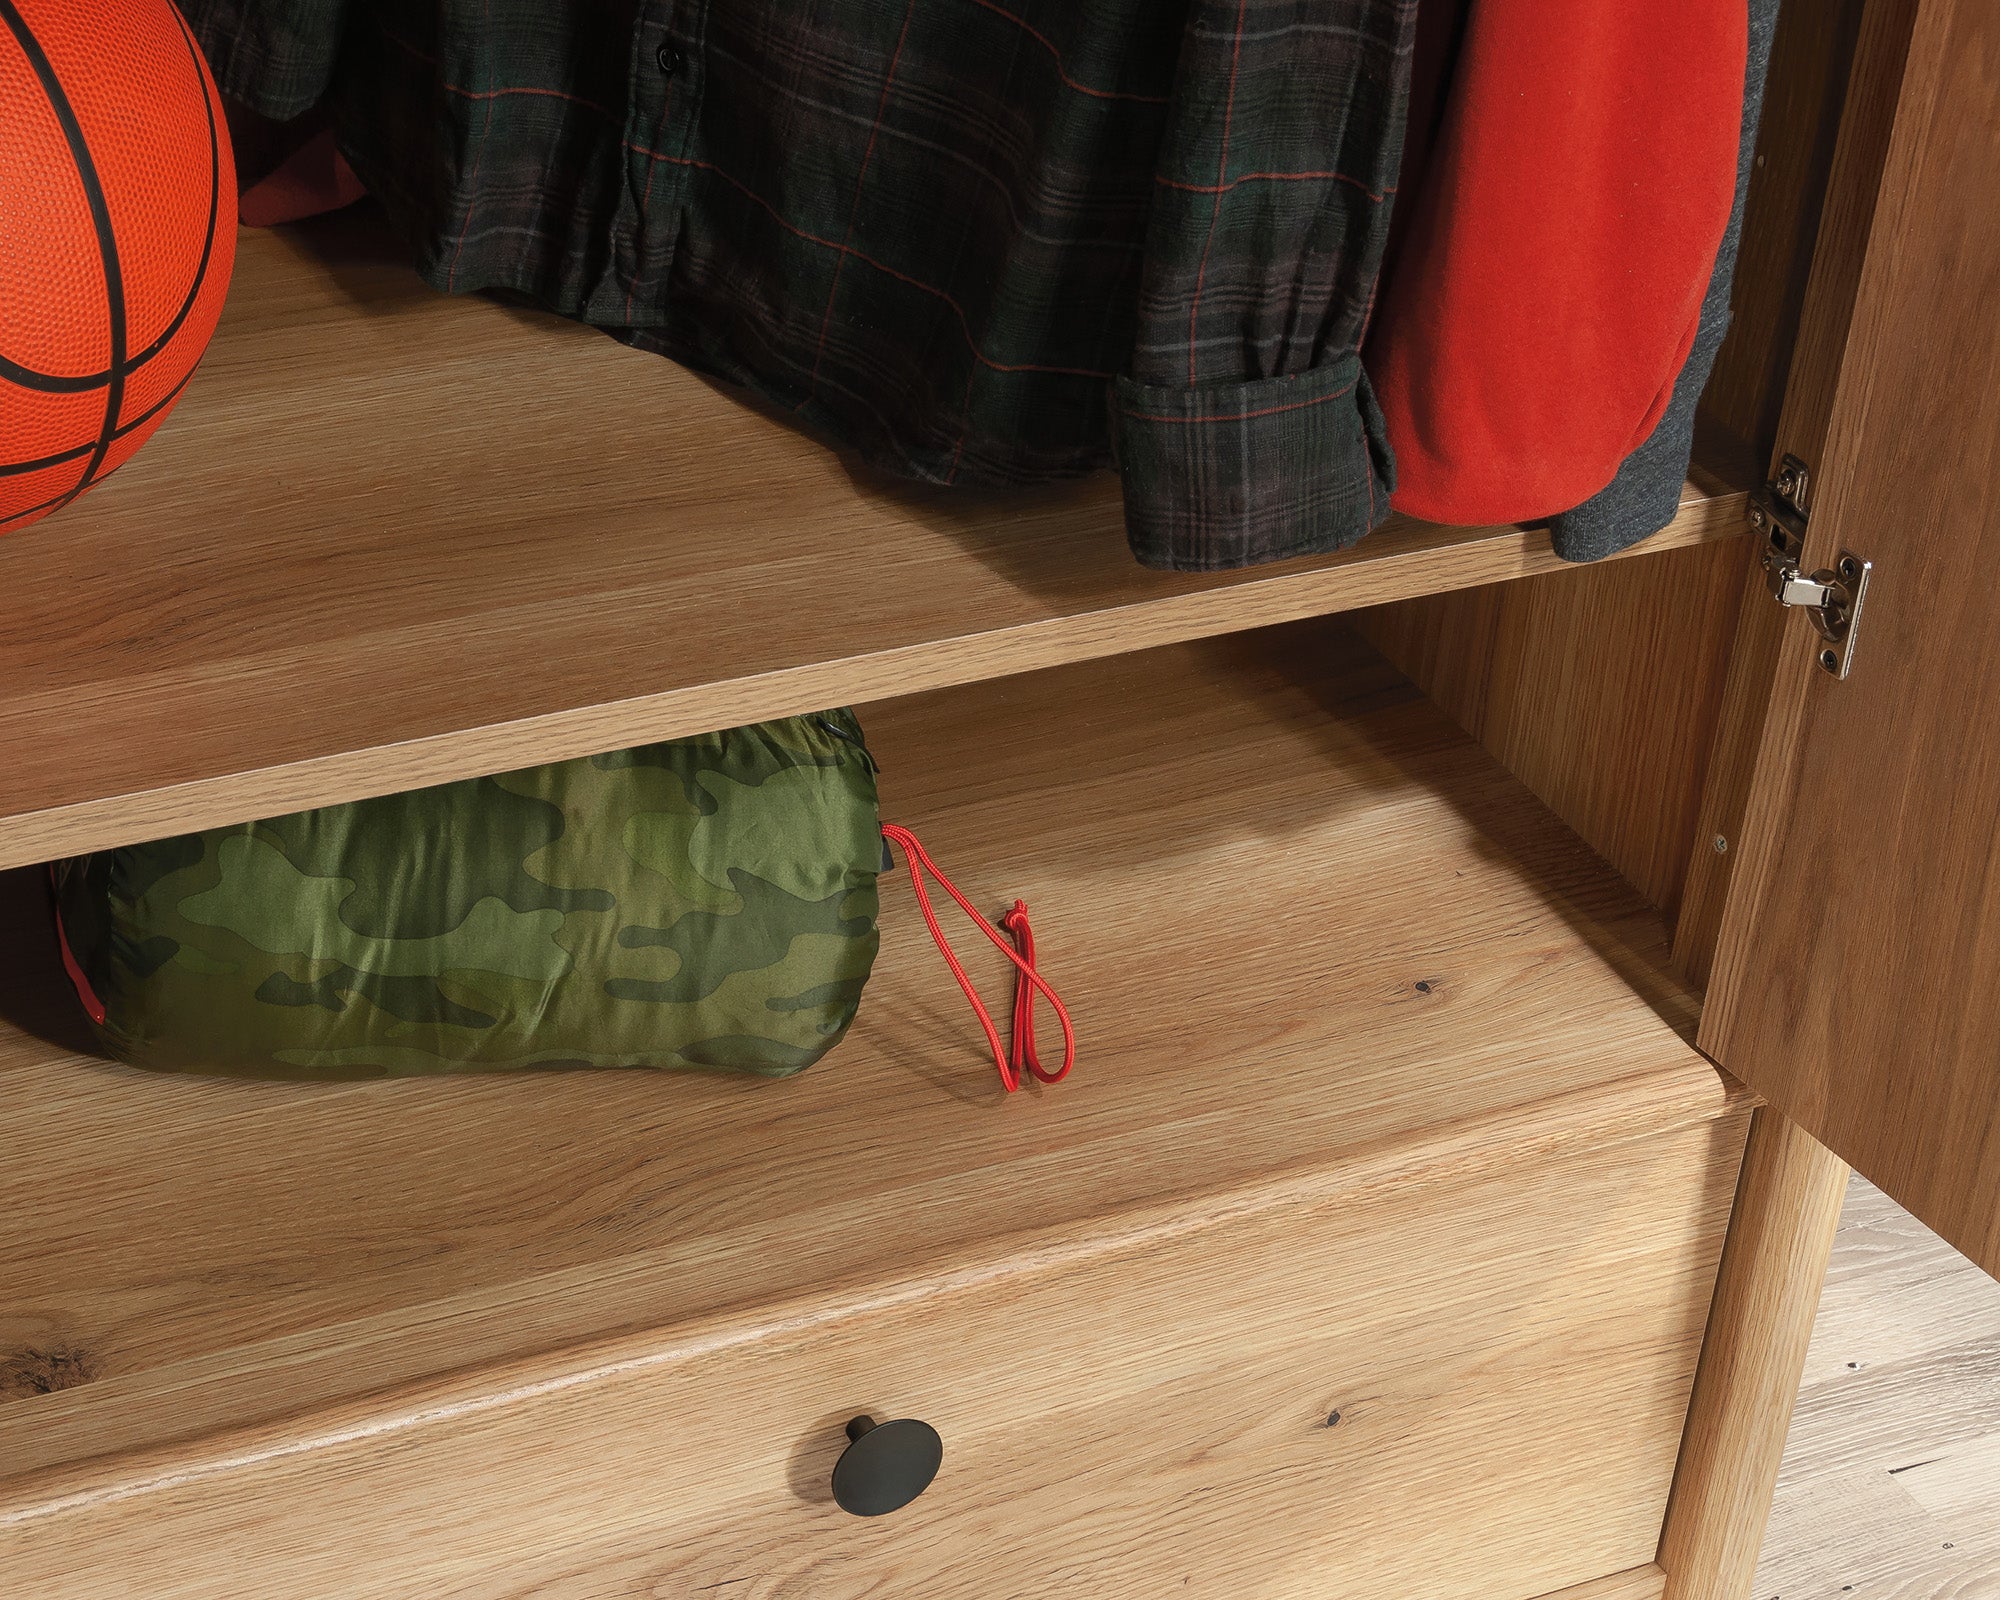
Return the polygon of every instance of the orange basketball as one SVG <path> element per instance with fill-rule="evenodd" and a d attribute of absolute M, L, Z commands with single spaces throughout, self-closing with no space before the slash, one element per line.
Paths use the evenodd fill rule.
<path fill-rule="evenodd" d="M 235 174 L 221 100 L 194 38 L 170 0 L 0 0 L 0 533 L 15 530 L 63 506 L 125 461 L 160 423 L 180 395 L 217 324 L 233 263 L 236 222 Z"/>

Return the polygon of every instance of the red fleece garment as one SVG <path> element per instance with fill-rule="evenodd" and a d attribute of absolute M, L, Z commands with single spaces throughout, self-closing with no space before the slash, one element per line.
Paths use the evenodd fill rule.
<path fill-rule="evenodd" d="M 1658 421 L 1689 350 L 1734 195 L 1746 54 L 1745 0 L 1675 0 L 1662 4 L 1607 4 L 1602 0 L 1470 0 L 1455 62 L 1418 61 L 1418 80 L 1450 70 L 1435 146 L 1413 126 L 1417 167 L 1398 196 L 1403 216 L 1364 355 L 1397 461 L 1396 509 L 1436 522 L 1474 525 L 1538 520 L 1574 507 L 1602 490 Z M 1420 48 L 1438 51 L 1444 29 L 1420 29 Z M 1423 0 L 1427 9 L 1446 11 L 1456 0 Z"/>
<path fill-rule="evenodd" d="M 243 188 L 239 198 L 239 215 L 245 226 L 270 227 L 344 207 L 364 198 L 366 190 L 335 146 L 331 129 L 324 129 L 288 155 L 263 177 Z"/>

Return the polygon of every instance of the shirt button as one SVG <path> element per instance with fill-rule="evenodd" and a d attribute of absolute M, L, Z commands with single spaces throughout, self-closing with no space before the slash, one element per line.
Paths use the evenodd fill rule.
<path fill-rule="evenodd" d="M 677 74 L 685 63 L 682 52 L 669 42 L 662 42 L 656 53 L 656 60 L 661 73 L 670 76 Z"/>

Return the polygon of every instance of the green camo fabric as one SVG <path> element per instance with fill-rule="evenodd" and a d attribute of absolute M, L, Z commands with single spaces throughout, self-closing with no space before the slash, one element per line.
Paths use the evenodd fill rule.
<path fill-rule="evenodd" d="M 100 1032 L 114 1055 L 145 1068 L 287 1078 L 351 1078 L 564 1066 L 698 1068 L 785 1076 L 817 1061 L 849 1027 L 877 952 L 877 878 L 882 858 L 874 769 L 851 711 L 772 722 L 91 854 L 56 866 L 59 911 L 73 957 L 106 1013 Z"/>

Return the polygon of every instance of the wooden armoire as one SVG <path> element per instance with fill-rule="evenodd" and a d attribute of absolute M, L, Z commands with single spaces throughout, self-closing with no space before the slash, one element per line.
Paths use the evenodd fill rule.
<path fill-rule="evenodd" d="M 1564 569 L 1536 530 L 1392 524 L 1341 556 L 1202 578 L 1141 572 L 1126 555 L 1112 482 L 986 499 L 882 483 L 692 374 L 552 318 L 427 292 L 364 215 L 243 237 L 230 307 L 203 370 L 161 436 L 88 499 L 0 546 L 0 996 L 0 1585 L 9 1598 L 662 1596 L 667 1600 L 1197 1600 L 1741 1600 L 1746 1595 L 1849 1162 L 1991 1271 L 2000 1271 L 2000 627 L 1977 577 L 2000 548 L 2000 11 L 1988 0 L 1788 0 L 1777 40 L 1728 342 L 1678 519 L 1622 560 Z M 606 1072 L 306 1086 L 150 1076 L 84 1054 L 34 864 L 83 850 L 847 702 L 862 706 L 886 802 L 983 901 L 1024 896 L 1083 1043 L 1070 1081 L 1004 1097 L 907 893 L 885 878 L 885 949 L 853 1035 L 820 1068 L 783 1084 Z M 828 1486 L 856 1417 L 924 1421 L 943 1444 L 935 1480 L 890 1516 L 850 1515 Z"/>

